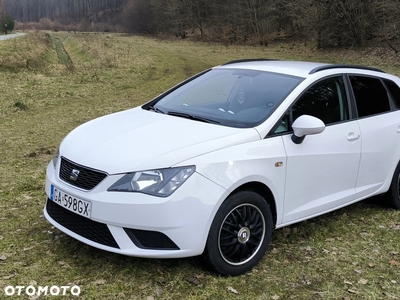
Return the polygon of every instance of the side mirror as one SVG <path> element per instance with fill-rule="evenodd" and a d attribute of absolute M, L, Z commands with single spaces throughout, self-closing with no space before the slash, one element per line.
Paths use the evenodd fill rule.
<path fill-rule="evenodd" d="M 308 115 L 303 115 L 299 117 L 293 122 L 292 126 L 294 133 L 292 136 L 292 141 L 296 144 L 301 144 L 307 135 L 318 134 L 324 131 L 325 129 L 325 125 L 322 120 L 319 119 L 315 117 Z"/>

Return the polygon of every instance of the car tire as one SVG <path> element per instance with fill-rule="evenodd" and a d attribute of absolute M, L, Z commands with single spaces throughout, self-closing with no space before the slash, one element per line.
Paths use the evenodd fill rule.
<path fill-rule="evenodd" d="M 392 208 L 396 209 L 400 209 L 400 162 L 397 166 L 393 176 L 391 184 L 389 189 L 386 195 L 387 197 L 387 202 Z"/>
<path fill-rule="evenodd" d="M 267 249 L 271 238 L 273 227 L 273 220 L 271 210 L 265 199 L 257 193 L 253 191 L 240 191 L 230 196 L 223 202 L 216 215 L 212 223 L 209 233 L 204 254 L 206 260 L 211 268 L 219 274 L 227 276 L 235 276 L 243 274 L 249 271 L 261 260 Z"/>

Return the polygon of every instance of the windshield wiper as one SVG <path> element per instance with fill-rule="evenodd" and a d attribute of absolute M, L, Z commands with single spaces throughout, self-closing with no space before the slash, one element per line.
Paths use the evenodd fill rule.
<path fill-rule="evenodd" d="M 197 116 L 185 113 L 173 111 L 168 111 L 168 113 L 166 114 L 173 116 L 181 117 L 193 120 L 200 121 L 213 124 L 222 124 L 218 121 L 214 120 L 199 116 Z"/>
<path fill-rule="evenodd" d="M 165 112 L 158 108 L 153 106 L 148 106 L 148 110 L 149 110 L 159 113 L 165 114 Z"/>

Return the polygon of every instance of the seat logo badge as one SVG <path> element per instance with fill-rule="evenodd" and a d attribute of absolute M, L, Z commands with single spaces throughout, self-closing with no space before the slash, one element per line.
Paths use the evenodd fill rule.
<path fill-rule="evenodd" d="M 239 231 L 237 235 L 238 240 L 241 244 L 245 244 L 250 238 L 250 229 L 247 227 L 242 227 Z"/>
<path fill-rule="evenodd" d="M 80 173 L 80 171 L 76 169 L 73 169 L 69 177 L 71 179 L 69 180 L 76 181 L 77 181 L 78 177 Z"/>

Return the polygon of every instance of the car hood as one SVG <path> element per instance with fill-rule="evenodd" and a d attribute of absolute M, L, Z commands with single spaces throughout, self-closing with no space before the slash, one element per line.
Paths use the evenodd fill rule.
<path fill-rule="evenodd" d="M 150 169 L 171 167 L 193 157 L 231 146 L 260 139 L 258 132 L 252 128 L 247 129 L 235 128 L 212 124 L 166 115 L 144 110 L 139 107 L 133 109 L 105 116 L 88 122 L 78 127 L 66 136 L 60 146 L 60 155 L 78 164 L 104 171 L 110 174 L 115 174 Z"/>

